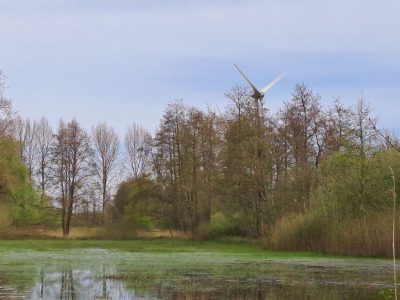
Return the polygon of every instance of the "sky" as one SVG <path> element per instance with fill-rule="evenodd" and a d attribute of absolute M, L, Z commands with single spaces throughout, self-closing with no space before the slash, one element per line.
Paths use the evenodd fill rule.
<path fill-rule="evenodd" d="M 353 105 L 361 95 L 375 108 L 374 114 L 378 117 L 380 126 L 400 133 L 400 119 L 398 113 L 400 106 L 400 0 L 338 0 L 332 1 L 296 0 L 223 0 L 183 1 L 102 0 L 0 0 L 0 69 L 6 77 L 5 95 L 12 100 L 20 115 L 34 119 L 44 116 L 55 126 L 60 118 L 69 120 L 75 117 L 87 130 L 103 120 L 123 134 L 128 125 L 135 122 L 154 132 L 167 104 L 176 99 L 182 99 L 184 103 L 204 109 L 208 107 L 224 109 L 229 103 L 223 95 L 234 86 L 247 84 L 233 66 L 236 62 L 258 87 L 262 87 L 285 70 L 286 76 L 270 90 L 264 103 L 273 112 L 277 112 L 285 101 L 289 101 L 295 84 L 304 82 L 321 97 L 323 105 L 330 105 L 337 96 L 347 105 Z"/>

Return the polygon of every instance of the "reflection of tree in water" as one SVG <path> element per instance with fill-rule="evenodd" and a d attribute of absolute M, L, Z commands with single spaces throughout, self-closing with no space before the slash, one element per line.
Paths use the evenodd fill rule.
<path fill-rule="evenodd" d="M 40 281 L 41 279 L 40 288 L 40 295 L 43 299 L 43 295 L 44 281 L 44 275 L 43 268 L 41 268 L 40 273 Z"/>
<path fill-rule="evenodd" d="M 42 268 L 38 275 L 36 285 L 31 289 L 28 298 L 33 299 L 61 299 L 65 300 L 84 299 L 137 299 L 133 293 L 127 290 L 123 282 L 110 279 L 108 275 L 112 272 L 104 266 L 96 269 L 86 270 L 78 270 L 63 266 L 59 268 L 54 267 L 47 270 Z"/>
<path fill-rule="evenodd" d="M 163 254 L 116 252 L 97 250 L 71 250 L 34 253 L 16 252 L 2 258 L 0 269 L 0 299 L 134 299 L 138 300 L 153 299 L 200 299 L 268 299 L 272 300 L 289 299 L 325 300 L 330 299 L 376 299 L 380 290 L 390 288 L 390 282 L 386 282 L 390 275 L 390 264 L 385 261 L 373 261 L 318 259 L 291 260 L 239 259 L 235 256 L 203 253 L 196 255 L 191 253 L 173 254 L 169 253 Z"/>
<path fill-rule="evenodd" d="M 68 267 L 53 267 L 41 270 L 37 277 L 37 283 L 27 298 L 34 299 L 138 299 L 164 299 L 187 300 L 220 299 L 269 299 L 273 300 L 284 299 L 316 299 L 320 300 L 352 298 L 363 299 L 375 299 L 378 291 L 358 286 L 348 286 L 341 284 L 328 284 L 322 285 L 313 283 L 311 277 L 306 281 L 289 281 L 271 276 L 252 276 L 248 274 L 238 277 L 233 274 L 229 275 L 216 274 L 199 271 L 180 272 L 175 271 L 165 272 L 153 272 L 138 270 L 131 273 L 118 273 L 104 265 L 91 269 L 81 270 Z"/>
<path fill-rule="evenodd" d="M 66 271 L 65 268 L 62 272 L 61 279 L 61 286 L 60 299 L 71 300 L 75 299 L 74 294 L 74 282 L 73 273 L 71 268 L 68 268 Z"/>
<path fill-rule="evenodd" d="M 105 299 L 107 299 L 107 274 L 105 266 L 103 264 L 102 279 L 102 297 Z"/>
<path fill-rule="evenodd" d="M 34 298 L 48 299 L 52 297 L 55 299 L 71 300 L 76 299 L 75 295 L 74 282 L 74 275 L 71 267 L 63 267 L 60 273 L 52 273 L 46 274 L 45 270 L 41 267 L 40 274 L 40 278 L 39 282 L 33 289 L 31 294 L 31 298 L 36 299 Z"/>

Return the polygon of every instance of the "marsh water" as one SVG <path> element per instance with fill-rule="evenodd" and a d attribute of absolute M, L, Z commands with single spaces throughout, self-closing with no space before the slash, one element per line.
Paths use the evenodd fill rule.
<path fill-rule="evenodd" d="M 373 259 L 307 258 L 257 258 L 244 254 L 203 252 L 199 253 L 146 253 L 99 249 L 70 249 L 66 250 L 38 251 L 32 250 L 3 251 L 0 255 L 0 299 L 379 299 L 379 293 L 391 288 L 391 265 L 389 260 Z"/>

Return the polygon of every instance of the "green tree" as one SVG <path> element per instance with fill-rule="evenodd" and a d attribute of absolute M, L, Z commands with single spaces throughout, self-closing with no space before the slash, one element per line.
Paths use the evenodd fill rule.
<path fill-rule="evenodd" d="M 390 207 L 391 201 L 390 189 L 392 183 L 389 174 L 389 167 L 393 168 L 396 179 L 400 177 L 400 152 L 393 150 L 389 150 L 378 152 L 373 155 L 365 158 L 361 152 L 354 150 L 345 152 L 338 152 L 322 163 L 318 173 L 319 183 L 318 187 L 312 194 L 311 198 L 313 209 L 320 209 L 330 215 L 334 215 L 338 219 L 360 216 L 370 212 L 375 212 L 382 211 Z"/>
<path fill-rule="evenodd" d="M 127 227 L 127 229 L 148 228 L 154 226 L 158 222 L 162 220 L 162 213 L 160 205 L 160 190 L 158 185 L 150 179 L 144 176 L 132 178 L 120 184 L 114 199 L 113 206 L 113 215 L 114 221 Z"/>
<path fill-rule="evenodd" d="M 18 154 L 18 146 L 13 140 L 1 138 L 0 141 L 0 201 L 11 213 L 11 220 L 14 225 L 25 225 L 40 224 L 46 222 L 46 204 L 30 184 L 29 173 L 23 162 L 21 160 Z"/>

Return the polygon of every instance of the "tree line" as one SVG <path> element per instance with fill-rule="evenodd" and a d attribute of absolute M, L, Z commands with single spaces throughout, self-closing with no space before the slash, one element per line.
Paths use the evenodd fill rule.
<path fill-rule="evenodd" d="M 119 136 L 113 128 L 105 123 L 100 123 L 92 128 L 90 132 L 86 130 L 74 119 L 67 122 L 61 120 L 57 128 L 53 129 L 45 118 L 34 121 L 17 116 L 11 123 L 11 137 L 16 143 L 16 147 L 20 158 L 25 164 L 30 182 L 40 194 L 40 198 L 47 201 L 60 213 L 63 233 L 68 236 L 71 224 L 71 219 L 74 214 L 93 216 L 95 221 L 103 224 L 107 207 L 111 206 L 111 201 L 117 187 L 124 178 L 137 178 L 146 174 L 146 170 L 149 166 L 147 161 L 149 153 L 145 141 L 150 135 L 146 130 L 136 124 L 129 127 L 124 140 L 124 153 L 122 154 Z"/>
<path fill-rule="evenodd" d="M 330 214 L 346 212 L 357 215 L 378 203 L 380 208 L 386 207 L 385 201 L 377 201 L 369 194 L 376 184 L 373 178 L 371 161 L 397 144 L 397 140 L 386 133 L 377 134 L 372 110 L 362 96 L 353 107 L 347 107 L 337 98 L 330 106 L 324 107 L 318 94 L 302 83 L 295 86 L 290 97 L 277 113 L 270 113 L 264 102 L 251 98 L 249 89 L 238 86 L 234 87 L 225 95 L 230 102 L 224 111 L 202 110 L 184 104 L 180 99 L 167 105 L 156 132 L 152 135 L 140 125 L 132 123 L 122 140 L 110 125 L 101 122 L 86 131 L 77 120 L 60 121 L 57 128 L 52 128 L 45 118 L 33 121 L 19 117 L 12 110 L 11 102 L 1 93 L 0 135 L 2 140 L 12 140 L 19 157 L 26 166 L 28 182 L 34 187 L 43 203 L 52 209 L 60 221 L 64 235 L 68 235 L 74 218 L 83 218 L 99 224 L 122 224 L 124 228 L 154 227 L 202 235 L 237 234 L 258 238 L 271 234 L 284 217 L 307 214 L 331 207 Z M 357 172 L 352 186 L 335 187 L 346 172 Z M 340 188 L 345 188 L 351 195 L 343 196 Z"/>

